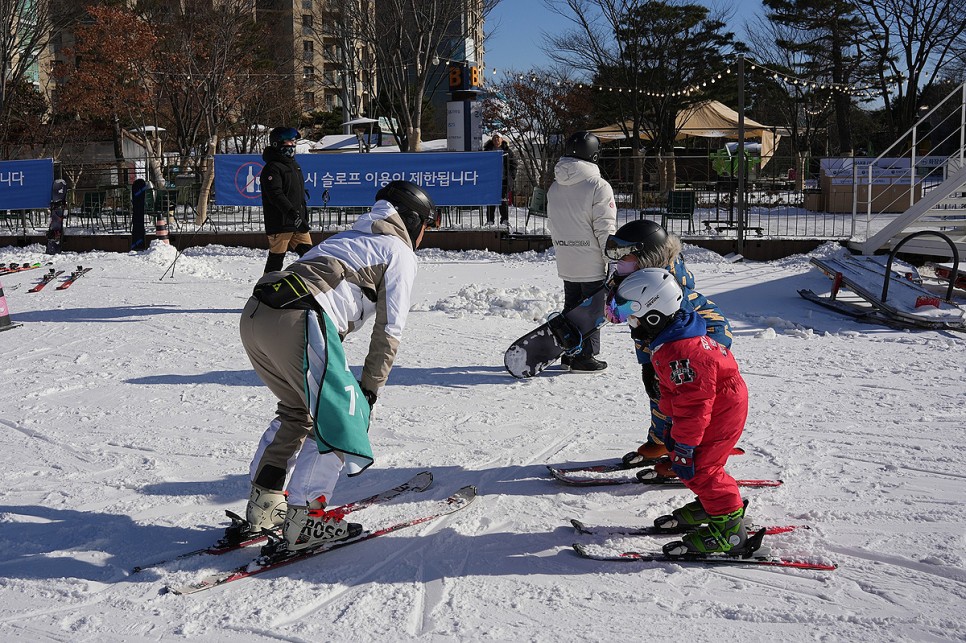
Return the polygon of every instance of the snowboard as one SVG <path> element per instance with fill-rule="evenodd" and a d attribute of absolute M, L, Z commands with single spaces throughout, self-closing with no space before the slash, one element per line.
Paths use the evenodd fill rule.
<path fill-rule="evenodd" d="M 604 316 L 607 288 L 602 288 L 568 312 L 551 314 L 545 323 L 513 342 L 505 352 L 504 359 L 505 368 L 514 377 L 520 379 L 532 377 L 538 374 L 566 353 L 577 353 L 580 349 L 584 338 L 607 322 Z"/>
<path fill-rule="evenodd" d="M 48 230 L 46 234 L 46 245 L 45 254 L 52 255 L 61 252 L 66 214 L 67 184 L 62 178 L 53 182 L 51 190 L 50 209 L 50 220 Z"/>
<path fill-rule="evenodd" d="M 146 246 L 145 213 L 146 204 L 147 182 L 143 179 L 136 179 L 132 186 L 132 223 L 131 244 L 130 248 L 132 251 L 145 250 Z"/>

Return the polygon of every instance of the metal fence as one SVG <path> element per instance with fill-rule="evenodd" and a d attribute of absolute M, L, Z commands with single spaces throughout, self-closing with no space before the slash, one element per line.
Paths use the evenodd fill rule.
<path fill-rule="evenodd" d="M 653 219 L 685 238 L 726 238 L 741 235 L 745 238 L 854 240 L 869 233 L 864 225 L 857 230 L 851 213 L 823 212 L 824 200 L 820 198 L 817 163 L 805 163 L 814 176 L 805 176 L 804 190 L 796 190 L 789 171 L 791 160 L 775 158 L 763 168 L 755 168 L 746 185 L 744 216 L 739 216 L 734 180 L 718 178 L 708 154 L 686 155 L 690 150 L 676 157 L 677 191 L 688 194 L 694 209 L 685 216 L 664 217 L 661 212 L 668 204 L 669 194 L 657 191 L 652 181 L 653 158 L 645 158 L 645 191 L 640 198 L 645 207 L 635 205 L 631 180 L 632 157 L 603 157 L 600 164 L 602 174 L 613 186 L 618 209 L 618 224 L 641 218 Z M 180 176 L 173 186 L 149 191 L 146 206 L 146 228 L 150 232 L 159 217 L 167 220 L 170 233 L 198 232 L 264 232 L 261 207 L 219 205 L 216 197 L 207 205 L 208 218 L 200 228 L 196 224 L 199 185 Z M 102 185 L 68 191 L 69 216 L 66 221 L 68 234 L 128 234 L 131 228 L 131 193 L 129 185 Z M 527 208 L 532 190 L 518 175 L 517 190 L 509 209 L 509 223 L 502 228 L 512 235 L 548 236 L 547 216 Z M 46 231 L 50 217 L 47 210 L 0 211 L 0 235 L 38 235 Z M 439 211 L 442 230 L 491 230 L 495 227 L 487 224 L 488 206 L 444 207 Z M 312 229 L 318 231 L 337 231 L 350 228 L 365 208 L 325 207 L 310 209 Z M 111 177 L 99 174 L 102 181 Z M 493 218 L 500 219 L 498 209 Z M 878 226 L 886 224 L 888 216 Z"/>
<path fill-rule="evenodd" d="M 690 215 L 663 219 L 660 205 L 667 201 L 667 194 L 648 192 L 644 200 L 659 207 L 632 208 L 630 196 L 615 185 L 619 224 L 638 218 L 653 219 L 684 237 L 716 237 L 737 235 L 739 226 L 743 226 L 744 237 L 832 239 L 848 239 L 852 232 L 852 214 L 833 214 L 806 209 L 809 193 L 777 188 L 753 188 L 747 192 L 745 217 L 739 220 L 735 195 L 727 190 L 710 186 L 683 188 L 693 193 L 694 209 Z M 130 193 L 126 188 L 110 191 L 79 192 L 72 194 L 66 223 L 69 234 L 128 234 L 131 229 Z M 151 231 L 157 218 L 166 219 L 171 233 L 196 231 L 196 196 L 175 190 L 156 193 L 146 209 L 146 228 Z M 208 218 L 199 230 L 210 232 L 260 232 L 264 231 L 261 207 L 223 206 L 213 203 L 208 206 Z M 0 211 L 0 235 L 34 235 L 43 233 L 49 224 L 49 211 L 45 210 Z M 487 206 L 470 207 L 445 207 L 440 209 L 440 228 L 447 230 L 487 230 L 495 227 L 487 223 Z M 502 227 L 510 234 L 544 236 L 549 234 L 546 215 L 529 211 L 525 199 L 518 198 L 509 209 L 509 224 Z M 310 208 L 310 220 L 313 230 L 336 231 L 350 228 L 365 208 Z M 499 221 L 498 209 L 494 218 Z"/>

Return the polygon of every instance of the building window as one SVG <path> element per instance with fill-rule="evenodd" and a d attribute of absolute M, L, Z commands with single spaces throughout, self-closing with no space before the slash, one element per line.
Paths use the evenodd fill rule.
<path fill-rule="evenodd" d="M 314 57 L 314 42 L 310 40 L 305 40 L 307 41 L 303 41 L 303 59 L 307 62 L 313 61 Z"/>
<path fill-rule="evenodd" d="M 302 0 L 302 10 L 305 11 L 311 11 L 313 8 L 313 4 L 312 0 Z"/>
<path fill-rule="evenodd" d="M 314 81 L 315 77 L 314 68 L 313 66 L 305 66 L 303 69 L 303 79 L 310 81 Z"/>
<path fill-rule="evenodd" d="M 302 31 L 303 35 L 313 35 L 313 16 L 306 14 L 302 16 Z"/>
<path fill-rule="evenodd" d="M 303 95 L 305 110 L 307 111 L 311 110 L 315 108 L 315 94 L 312 92 L 305 92 Z"/>

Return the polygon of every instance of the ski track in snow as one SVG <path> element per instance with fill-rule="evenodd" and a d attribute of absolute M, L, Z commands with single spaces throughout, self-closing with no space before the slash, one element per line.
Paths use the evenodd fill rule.
<path fill-rule="evenodd" d="M 774 537 L 775 553 L 838 563 L 836 572 L 694 567 L 671 564 L 596 563 L 575 557 L 569 544 L 602 538 L 576 535 L 567 519 L 614 525 L 643 525 L 691 498 L 685 490 L 568 487 L 551 480 L 544 467 L 617 459 L 645 439 L 645 401 L 627 327 L 604 327 L 601 356 L 611 367 L 597 375 L 566 374 L 555 367 L 530 380 L 513 380 L 502 369 L 502 350 L 563 303 L 551 254 L 422 251 L 412 309 L 395 368 L 375 410 L 371 434 L 377 464 L 362 477 L 340 481 L 336 503 L 363 497 L 428 467 L 436 477 L 425 498 L 443 498 L 464 484 L 478 485 L 480 497 L 457 514 L 194 596 L 159 595 L 157 589 L 248 562 L 258 549 L 181 560 L 131 576 L 130 567 L 211 543 L 220 533 L 225 509 L 244 510 L 250 454 L 275 404 L 252 371 L 237 338 L 238 315 L 264 263 L 264 251 L 213 246 L 189 249 L 164 276 L 178 252 L 156 244 L 144 254 L 69 253 L 53 258 L 56 268 L 95 267 L 69 290 L 25 294 L 37 276 L 23 273 L 3 277 L 11 317 L 25 326 L 1 334 L 0 431 L 4 462 L 0 500 L 0 637 L 34 640 L 454 640 L 541 641 L 626 639 L 629 623 L 653 622 L 656 638 L 771 640 L 802 636 L 825 640 L 964 640 L 960 606 L 966 603 L 966 509 L 961 429 L 966 423 L 966 336 L 949 332 L 897 331 L 844 318 L 800 299 L 798 288 L 827 293 L 831 282 L 801 255 L 771 262 L 730 263 L 705 250 L 685 248 L 700 291 L 714 300 L 733 322 L 736 356 L 751 390 L 749 422 L 741 443 L 748 453 L 727 466 L 736 477 L 782 477 L 783 488 L 748 490 L 749 512 L 760 523 L 809 523 L 813 529 Z M 40 247 L 0 248 L 0 261 L 46 261 Z M 369 344 L 367 328 L 345 341 L 350 363 L 360 365 Z M 362 522 L 395 515 L 405 504 L 360 512 Z M 616 536 L 610 540 L 641 550 L 661 540 Z M 829 243 L 811 254 L 825 257 L 841 251 Z"/>

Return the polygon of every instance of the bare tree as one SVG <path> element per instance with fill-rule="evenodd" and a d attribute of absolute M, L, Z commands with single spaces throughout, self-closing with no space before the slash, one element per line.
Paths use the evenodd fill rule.
<path fill-rule="evenodd" d="M 503 80 L 491 86 L 491 97 L 484 102 L 484 121 L 492 127 L 502 129 L 518 153 L 524 173 L 532 186 L 546 189 L 553 180 L 553 169 L 563 150 L 563 144 L 568 134 L 588 128 L 591 109 L 590 89 L 585 86 L 578 87 L 567 73 L 544 70 L 532 70 L 526 73 L 505 72 Z"/>
<path fill-rule="evenodd" d="M 93 5 L 88 8 L 88 16 L 74 28 L 76 46 L 64 51 L 66 55 L 59 68 L 64 72 L 55 110 L 61 120 L 65 118 L 78 122 L 107 124 L 112 133 L 115 158 L 120 176 L 124 161 L 122 142 L 125 137 L 133 139 L 149 152 L 147 156 L 149 176 L 157 183 L 162 180 L 160 142 L 149 133 L 157 118 L 152 97 L 150 70 L 155 61 L 156 37 L 150 24 L 126 8 Z"/>
<path fill-rule="evenodd" d="M 149 13 L 159 24 L 159 63 L 155 76 L 155 88 L 165 103 L 166 112 L 181 156 L 181 169 L 190 168 L 199 174 L 201 182 L 196 211 L 196 224 L 201 225 L 207 219 L 207 203 L 213 181 L 213 161 L 220 137 L 251 93 L 259 90 L 259 75 L 255 72 L 255 57 L 262 35 L 256 26 L 250 1 L 244 0 L 223 0 L 217 4 L 206 0 L 184 0 L 180 4 L 156 2 L 147 7 Z"/>
<path fill-rule="evenodd" d="M 7 158 L 10 152 L 10 134 L 24 113 L 22 101 L 28 100 L 34 74 L 42 54 L 47 48 L 55 25 L 50 2 L 34 0 L 0 0 L 0 156 Z"/>
<path fill-rule="evenodd" d="M 470 8 L 478 9 L 485 17 L 500 0 L 376 0 L 375 20 L 368 23 L 364 33 L 364 39 L 374 51 L 379 88 L 380 107 L 397 120 L 399 128 L 397 135 L 401 149 L 419 151 L 421 144 L 423 111 L 426 95 L 434 80 L 439 81 L 442 67 L 433 61 L 446 60 L 463 60 L 466 54 L 465 43 L 472 35 L 472 27 L 467 19 Z M 362 0 L 363 5 L 371 0 Z"/>
<path fill-rule="evenodd" d="M 752 74 L 748 86 L 753 89 L 754 104 L 764 122 L 775 119 L 788 125 L 791 150 L 795 165 L 795 184 L 797 190 L 802 190 L 806 176 L 806 162 L 817 142 L 819 135 L 827 130 L 834 113 L 834 96 L 837 90 L 833 89 L 830 78 L 813 78 L 815 82 L 786 84 L 763 74 Z M 795 48 L 782 47 L 779 43 L 796 41 L 802 36 L 791 26 L 760 18 L 748 31 L 751 35 L 750 43 L 756 54 L 755 62 L 762 64 L 775 71 L 795 76 L 808 66 L 809 59 L 805 53 Z"/>
<path fill-rule="evenodd" d="M 858 5 L 858 9 L 872 27 L 869 32 L 877 38 L 877 50 L 880 67 L 880 92 L 895 139 L 899 137 L 915 123 L 922 93 L 944 78 L 946 68 L 962 63 L 966 50 L 966 0 L 869 0 Z"/>
<path fill-rule="evenodd" d="M 375 95 L 375 65 L 371 26 L 375 17 L 375 3 L 369 0 L 330 0 L 324 3 L 314 3 L 312 11 L 302 18 L 312 20 L 310 25 L 303 25 L 303 34 L 314 39 L 317 51 L 321 52 L 326 68 L 319 70 L 312 69 L 312 76 L 304 79 L 307 86 L 316 86 L 324 93 L 338 95 L 343 122 L 362 116 L 368 111 L 371 98 Z"/>
<path fill-rule="evenodd" d="M 624 89 L 612 102 L 613 113 L 623 122 L 627 122 L 626 132 L 634 152 L 634 196 L 636 205 L 641 203 L 643 190 L 643 160 L 641 152 L 641 134 L 646 132 L 658 154 L 659 183 L 662 190 L 670 190 L 675 183 L 674 141 L 678 132 L 677 115 L 712 95 L 698 85 L 712 72 L 724 70 L 729 53 L 743 49 L 734 41 L 734 34 L 725 30 L 724 15 L 711 15 L 705 6 L 669 0 L 544 0 L 549 7 L 571 20 L 574 29 L 549 40 L 555 51 L 551 56 L 558 62 L 592 74 L 595 82 Z M 682 91 L 690 86 L 694 91 Z"/>

